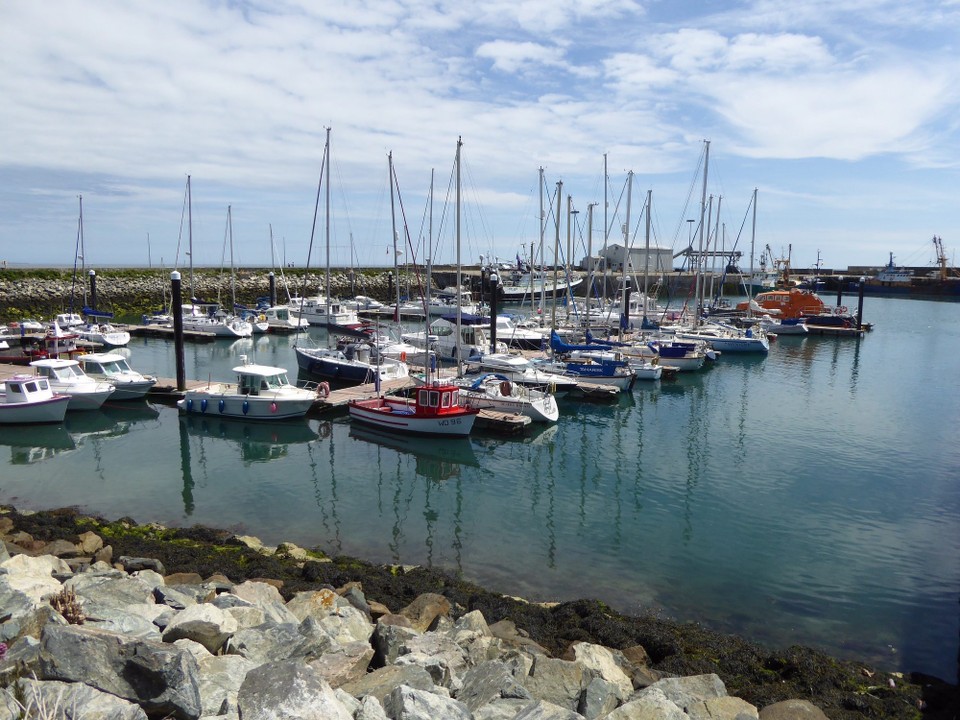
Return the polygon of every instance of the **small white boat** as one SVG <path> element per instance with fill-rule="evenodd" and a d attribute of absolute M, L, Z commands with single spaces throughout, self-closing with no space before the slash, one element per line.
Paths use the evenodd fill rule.
<path fill-rule="evenodd" d="M 417 389 L 414 399 L 384 396 L 363 400 L 351 400 L 348 405 L 351 420 L 393 431 L 443 437 L 464 437 L 471 432 L 479 409 L 463 406 L 459 386 L 442 381 L 433 381 Z"/>
<path fill-rule="evenodd" d="M 83 317 L 79 313 L 71 312 L 57 314 L 54 321 L 50 326 L 52 329 L 55 325 L 61 328 L 67 328 L 72 329 L 78 326 L 85 324 Z"/>
<path fill-rule="evenodd" d="M 108 323 L 90 323 L 81 326 L 77 326 L 73 329 L 79 337 L 85 340 L 99 343 L 103 345 L 114 347 L 121 347 L 126 346 L 129 342 L 131 337 L 128 331 L 121 330 Z"/>
<path fill-rule="evenodd" d="M 807 335 L 809 331 L 805 323 L 805 318 L 791 318 L 775 319 L 769 314 L 764 314 L 760 319 L 758 325 L 769 335 Z"/>
<path fill-rule="evenodd" d="M 85 373 L 92 378 L 110 383 L 115 387 L 115 391 L 111 397 L 112 400 L 133 400 L 143 398 L 156 383 L 157 379 L 152 376 L 146 376 L 132 369 L 124 356 L 114 353 L 91 353 L 78 356 L 77 360 Z"/>
<path fill-rule="evenodd" d="M 461 389 L 461 401 L 465 406 L 523 415 L 530 418 L 534 422 L 549 423 L 558 422 L 559 411 L 554 395 L 510 381 L 505 376 L 493 373 L 485 373 L 478 376 L 466 376 L 454 381 Z"/>
<path fill-rule="evenodd" d="M 38 375 L 47 379 L 51 387 L 55 392 L 68 395 L 70 399 L 68 410 L 95 410 L 100 408 L 107 398 L 115 392 L 114 386 L 109 383 L 96 380 L 86 375 L 76 359 L 48 358 L 30 362 L 30 366 L 36 369 Z"/>
<path fill-rule="evenodd" d="M 504 353 L 495 353 L 470 358 L 467 364 L 468 371 L 494 373 L 503 375 L 512 382 L 534 387 L 542 387 L 551 388 L 553 392 L 565 392 L 577 386 L 577 379 L 538 368 L 537 364 L 523 356 Z"/>
<path fill-rule="evenodd" d="M 176 403 L 181 412 L 242 419 L 267 421 L 302 417 L 308 412 L 318 398 L 317 392 L 312 389 L 298 387 L 288 382 L 286 369 L 266 365 L 248 364 L 246 356 L 241 356 L 243 364 L 232 369 L 237 375 L 237 382 L 212 382 L 203 387 L 190 390 Z"/>
<path fill-rule="evenodd" d="M 182 326 L 184 330 L 196 332 L 207 332 L 222 337 L 230 337 L 237 338 L 253 336 L 253 326 L 237 317 L 228 315 L 220 309 L 216 303 L 197 303 L 183 304 Z"/>
<path fill-rule="evenodd" d="M 15 375 L 0 385 L 0 424 L 54 423 L 63 421 L 70 400 L 68 396 L 54 393 L 47 378 L 24 375 Z"/>

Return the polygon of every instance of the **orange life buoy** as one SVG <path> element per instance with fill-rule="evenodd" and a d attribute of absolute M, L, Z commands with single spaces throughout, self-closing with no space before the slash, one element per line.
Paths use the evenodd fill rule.
<path fill-rule="evenodd" d="M 324 382 L 319 383 L 317 393 L 321 398 L 327 398 L 330 393 L 330 387 L 328 382 L 324 381 Z"/>
<path fill-rule="evenodd" d="M 836 314 L 838 315 L 842 315 L 847 314 L 848 310 L 849 309 L 845 306 L 838 306 L 836 309 Z"/>

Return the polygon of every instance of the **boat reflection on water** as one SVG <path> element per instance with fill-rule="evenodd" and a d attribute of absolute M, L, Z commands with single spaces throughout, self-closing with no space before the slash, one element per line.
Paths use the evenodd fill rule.
<path fill-rule="evenodd" d="M 11 451 L 11 462 L 15 465 L 24 465 L 36 463 L 76 449 L 77 445 L 74 439 L 62 425 L 44 425 L 21 426 L 13 425 L 5 426 L 0 434 L 0 445 L 9 446 Z"/>
<path fill-rule="evenodd" d="M 290 444 L 305 443 L 319 439 L 319 435 L 306 420 L 273 421 L 268 423 L 258 423 L 220 417 L 193 415 L 180 415 L 180 422 L 191 436 L 220 439 L 236 443 L 240 446 L 241 458 L 245 463 L 264 462 L 287 456 Z"/>
<path fill-rule="evenodd" d="M 99 410 L 70 413 L 65 417 L 64 426 L 78 444 L 82 444 L 85 439 L 100 439 L 126 436 L 137 423 L 157 420 L 160 412 L 148 402 L 135 402 L 123 403 L 119 402 L 114 404 L 104 404 Z"/>
<path fill-rule="evenodd" d="M 439 441 L 435 438 L 393 433 L 357 423 L 351 423 L 348 437 L 414 456 L 416 474 L 429 479 L 438 481 L 458 477 L 462 466 L 479 467 L 479 462 L 474 451 L 473 445 L 469 437 L 449 437 Z"/>

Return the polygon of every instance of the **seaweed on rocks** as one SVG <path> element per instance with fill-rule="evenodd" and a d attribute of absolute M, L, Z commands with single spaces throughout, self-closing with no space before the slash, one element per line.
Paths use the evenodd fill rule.
<path fill-rule="evenodd" d="M 343 556 L 327 558 L 318 551 L 308 552 L 305 560 L 280 552 L 264 552 L 250 547 L 228 531 L 203 527 L 169 528 L 154 524 L 138 524 L 130 518 L 110 522 L 69 509 L 24 514 L 9 507 L 0 509 L 0 517 L 9 517 L 18 532 L 27 533 L 36 540 L 72 540 L 91 530 L 112 547 L 113 555 L 157 559 L 169 573 L 196 573 L 205 578 L 219 573 L 237 583 L 253 579 L 276 580 L 286 600 L 298 592 L 359 582 L 367 599 L 374 600 L 395 612 L 427 592 L 446 596 L 456 616 L 478 609 L 490 625 L 503 620 L 512 621 L 521 637 L 527 638 L 555 657 L 562 657 L 574 642 L 585 641 L 620 650 L 641 646 L 649 657 L 649 668 L 658 676 L 717 673 L 730 693 L 760 708 L 792 697 L 810 700 L 829 717 L 839 720 L 867 718 L 899 718 L 956 719 L 960 703 L 956 686 L 928 676 L 885 673 L 855 662 L 839 660 L 811 648 L 798 646 L 773 651 L 739 637 L 716 632 L 696 623 L 679 623 L 650 613 L 627 617 L 599 601 L 586 599 L 556 604 L 538 604 L 492 592 L 444 571 L 428 568 L 381 565 Z"/>

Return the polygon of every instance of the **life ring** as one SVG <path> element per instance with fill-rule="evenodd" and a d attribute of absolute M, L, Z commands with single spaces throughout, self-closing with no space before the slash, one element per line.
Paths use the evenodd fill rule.
<path fill-rule="evenodd" d="M 838 306 L 834 312 L 838 315 L 843 315 L 847 314 L 848 310 L 849 309 L 845 306 Z"/>
<path fill-rule="evenodd" d="M 318 397 L 325 398 L 329 397 L 330 391 L 330 386 L 328 382 L 324 381 L 324 382 L 319 383 L 317 391 Z"/>
<path fill-rule="evenodd" d="M 504 380 L 500 382 L 499 388 L 501 395 L 505 397 L 509 397 L 511 393 L 511 384 L 508 380 Z"/>

